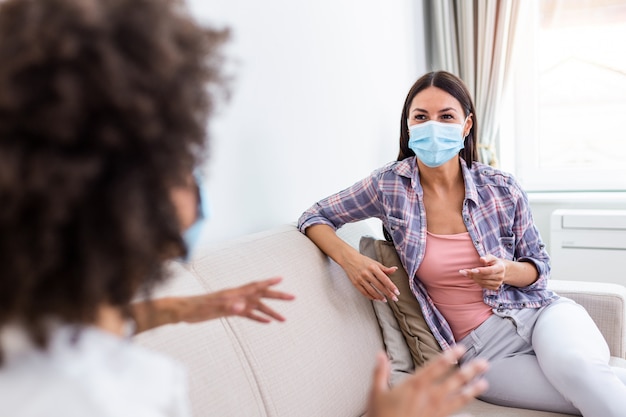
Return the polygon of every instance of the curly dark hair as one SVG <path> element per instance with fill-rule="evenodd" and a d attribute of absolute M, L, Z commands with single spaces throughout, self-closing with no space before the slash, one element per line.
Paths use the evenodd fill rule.
<path fill-rule="evenodd" d="M 182 185 L 199 162 L 206 157 L 206 123 L 218 100 L 215 89 L 228 93 L 223 86 L 221 45 L 229 32 L 201 27 L 190 18 L 179 2 L 167 0 L 8 0 L 0 3 L 0 327 L 18 321 L 38 346 L 47 345 L 46 323 L 52 318 L 71 324 L 94 323 L 98 306 L 107 303 L 125 310 L 139 289 L 149 289 L 165 278 L 163 259 L 185 253 L 178 219 L 169 193 L 173 186 Z"/>

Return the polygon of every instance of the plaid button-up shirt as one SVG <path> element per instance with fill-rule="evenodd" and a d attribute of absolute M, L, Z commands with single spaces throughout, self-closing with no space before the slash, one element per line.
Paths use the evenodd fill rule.
<path fill-rule="evenodd" d="M 449 324 L 437 309 L 416 274 L 424 256 L 426 240 L 426 222 L 423 194 L 416 159 L 412 157 L 388 164 L 352 186 L 317 203 L 306 211 L 299 219 L 298 226 L 302 232 L 311 225 L 326 224 L 336 229 L 347 223 L 374 217 L 380 219 L 391 235 L 396 249 L 409 277 L 414 277 L 409 284 L 421 307 L 426 321 L 442 348 L 447 349 L 455 343 Z M 516 287 L 504 284 L 497 290 L 482 289 L 485 304 L 497 309 L 537 308 L 548 304 L 559 297 L 546 288 L 550 270 L 549 257 L 533 220 L 527 197 L 515 179 L 510 175 L 481 163 L 473 162 L 471 170 L 461 158 L 465 190 L 462 217 L 479 256 L 490 254 L 502 259 L 531 262 L 536 266 L 540 277 L 532 284 L 525 287 Z"/>

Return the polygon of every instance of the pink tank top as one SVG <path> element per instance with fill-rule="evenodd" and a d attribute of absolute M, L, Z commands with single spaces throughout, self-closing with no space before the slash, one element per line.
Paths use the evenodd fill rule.
<path fill-rule="evenodd" d="M 424 258 L 417 272 L 417 276 L 424 285 L 434 303 L 450 325 L 455 338 L 458 342 L 493 314 L 491 308 L 483 302 L 483 289 L 469 278 L 460 274 L 458 270 L 480 267 L 479 255 L 473 245 L 468 232 L 450 235 L 437 235 L 427 231 L 426 248 Z"/>

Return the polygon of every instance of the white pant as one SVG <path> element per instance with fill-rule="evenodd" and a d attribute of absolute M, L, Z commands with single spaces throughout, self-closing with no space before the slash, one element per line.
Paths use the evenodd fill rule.
<path fill-rule="evenodd" d="M 611 368 L 608 363 L 610 358 L 609 349 L 599 330 L 584 308 L 571 300 L 562 297 L 548 306 L 538 309 L 506 310 L 498 311 L 459 343 L 465 345 L 468 349 L 461 362 L 480 357 L 490 362 L 490 368 L 485 376 L 490 387 L 480 398 L 491 403 L 508 406 L 580 415 L 587 417 L 626 417 L 626 368 Z"/>

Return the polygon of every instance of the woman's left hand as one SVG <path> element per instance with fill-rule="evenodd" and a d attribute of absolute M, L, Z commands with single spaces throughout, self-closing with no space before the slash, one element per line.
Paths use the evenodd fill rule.
<path fill-rule="evenodd" d="M 179 321 L 195 323 L 228 316 L 241 316 L 262 323 L 268 323 L 274 320 L 279 321 L 285 321 L 284 317 L 266 304 L 265 301 L 271 299 L 289 301 L 295 299 L 293 295 L 271 288 L 282 281 L 282 278 L 278 277 L 249 283 L 239 287 L 226 289 L 204 295 L 180 298 Z"/>
<path fill-rule="evenodd" d="M 295 298 L 292 294 L 277 290 L 273 288 L 283 280 L 278 277 L 260 281 L 252 282 L 235 288 L 231 288 L 196 296 L 163 298 L 154 300 L 150 302 L 136 302 L 131 305 L 132 316 L 136 320 L 136 333 L 167 324 L 172 324 L 181 322 L 196 323 L 228 316 L 238 316 L 262 323 L 268 323 L 272 321 L 285 321 L 284 317 L 266 304 L 266 300 L 278 300 L 289 301 Z"/>
<path fill-rule="evenodd" d="M 505 261 L 489 254 L 480 258 L 480 262 L 485 266 L 476 268 L 460 270 L 459 273 L 475 281 L 480 287 L 491 290 L 498 290 L 504 282 L 506 271 L 506 266 Z"/>

